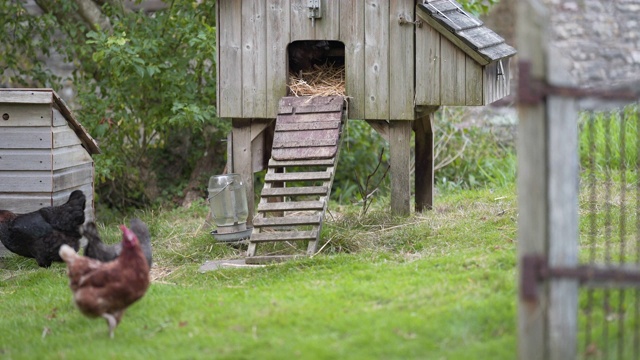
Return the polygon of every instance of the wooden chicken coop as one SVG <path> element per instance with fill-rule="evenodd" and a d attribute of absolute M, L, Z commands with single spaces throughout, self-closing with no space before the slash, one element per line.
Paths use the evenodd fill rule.
<path fill-rule="evenodd" d="M 0 89 L 0 208 L 17 213 L 27 213 L 43 207 L 61 205 L 67 201 L 71 192 L 78 189 L 83 191 L 87 199 L 86 210 L 86 219 L 94 219 L 93 197 L 94 167 L 92 156 L 101 152 L 94 140 L 74 117 L 62 99 L 52 89 Z"/>
<path fill-rule="evenodd" d="M 288 236 L 293 240 L 317 238 L 330 191 L 337 155 L 325 156 L 326 151 L 340 144 L 341 127 L 346 119 L 366 120 L 390 143 L 391 207 L 396 214 L 409 214 L 411 205 L 410 162 L 411 134 L 415 132 L 415 199 L 417 211 L 430 208 L 433 201 L 433 136 L 431 124 L 434 112 L 442 105 L 476 106 L 489 104 L 510 94 L 509 60 L 517 52 L 478 19 L 463 10 L 456 2 L 448 0 L 364 0 L 342 1 L 318 0 L 219 0 L 217 10 L 218 37 L 217 88 L 218 116 L 231 119 L 233 127 L 229 152 L 230 171 L 242 174 L 246 184 L 250 212 L 254 209 L 253 173 L 266 169 L 265 189 L 271 196 L 262 196 L 258 206 L 248 255 L 252 256 L 259 241 L 277 241 Z M 345 96 L 338 109 L 324 104 L 336 104 L 336 99 L 314 100 L 313 105 L 288 97 L 290 74 L 323 62 L 330 62 L 344 66 Z M 287 235 L 273 235 L 262 228 L 294 225 L 285 220 L 266 220 L 270 211 L 276 214 L 306 210 L 314 206 L 320 217 L 294 219 L 293 223 L 318 224 L 316 231 L 287 231 Z M 319 198 L 296 205 L 276 204 L 271 197 L 291 198 L 293 191 L 308 196 L 304 190 L 287 190 L 289 183 L 300 182 L 301 178 L 313 178 L 317 182 L 307 190 L 319 194 Z M 287 163 L 273 157 L 274 149 L 292 149 Z M 311 170 L 297 177 L 289 171 L 307 165 Z M 310 245 L 307 253 L 313 253 L 315 245 Z M 320 175 L 328 171 L 329 179 Z"/>

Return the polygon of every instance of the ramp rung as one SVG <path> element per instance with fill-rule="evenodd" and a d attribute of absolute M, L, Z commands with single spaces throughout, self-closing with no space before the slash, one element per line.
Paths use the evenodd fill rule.
<path fill-rule="evenodd" d="M 288 160 L 281 161 L 273 159 L 269 159 L 268 167 L 272 168 L 285 167 L 290 167 L 323 166 L 333 166 L 336 159 L 330 158 L 329 159 L 309 160 L 292 160 L 286 161 Z"/>
<path fill-rule="evenodd" d="M 258 204 L 258 212 L 281 211 L 297 211 L 320 210 L 324 209 L 324 201 L 291 201 L 289 202 L 284 202 L 262 203 Z"/>
<path fill-rule="evenodd" d="M 263 188 L 261 195 L 263 197 L 291 196 L 317 195 L 327 195 L 328 190 L 328 186 L 316 186 L 314 187 L 291 187 L 269 188 Z"/>
<path fill-rule="evenodd" d="M 265 182 L 295 181 L 314 181 L 321 180 L 323 181 L 330 180 L 332 173 L 330 172 L 298 172 L 296 173 L 267 173 L 265 176 Z"/>
<path fill-rule="evenodd" d="M 334 138 L 320 139 L 311 139 L 297 140 L 286 140 L 282 139 L 274 140 L 272 147 L 274 149 L 297 148 L 315 147 L 336 146 L 337 144 L 337 138 L 333 137 Z"/>
<path fill-rule="evenodd" d="M 275 131 L 303 131 L 316 130 L 335 129 L 339 128 L 340 124 L 340 119 L 336 120 L 330 121 L 316 121 L 312 122 L 292 123 L 284 123 L 276 124 Z"/>
<path fill-rule="evenodd" d="M 283 226 L 306 225 L 319 225 L 321 221 L 321 215 L 315 215 L 313 216 L 308 216 L 286 217 L 271 217 L 267 218 L 261 217 L 254 218 L 253 223 L 253 227 Z"/>
<path fill-rule="evenodd" d="M 287 241 L 314 240 L 317 238 L 318 232 L 317 230 L 311 230 L 309 231 L 279 231 L 259 233 L 255 233 L 251 235 L 250 242 L 264 242 Z"/>

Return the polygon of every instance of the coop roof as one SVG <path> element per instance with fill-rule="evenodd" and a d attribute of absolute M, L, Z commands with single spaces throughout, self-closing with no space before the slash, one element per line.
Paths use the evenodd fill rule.
<path fill-rule="evenodd" d="M 101 152 L 97 143 L 86 130 L 75 118 L 62 98 L 52 89 L 21 89 L 15 88 L 13 89 L 0 89 L 0 102 L 20 104 L 52 104 L 64 116 L 68 124 L 74 131 L 82 143 L 84 148 L 91 154 L 98 154 Z"/>
<path fill-rule="evenodd" d="M 505 43 L 505 40 L 489 28 L 485 27 L 482 21 L 462 9 L 460 5 L 452 0 L 421 0 L 418 4 L 418 16 L 424 21 L 438 31 L 468 55 L 482 65 L 485 65 L 516 54 L 516 50 L 512 47 Z"/>

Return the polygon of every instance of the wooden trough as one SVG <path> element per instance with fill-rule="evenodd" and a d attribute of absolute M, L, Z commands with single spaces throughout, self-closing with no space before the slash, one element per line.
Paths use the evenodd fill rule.
<path fill-rule="evenodd" d="M 229 170 L 243 175 L 248 195 L 250 218 L 255 207 L 253 173 L 270 168 L 275 142 L 274 136 L 281 99 L 288 95 L 289 74 L 323 62 L 338 62 L 345 66 L 345 90 L 348 103 L 348 118 L 368 121 L 388 142 L 390 151 L 391 195 L 391 210 L 397 214 L 409 214 L 411 205 L 410 161 L 411 135 L 415 131 L 415 204 L 417 212 L 431 208 L 433 201 L 433 114 L 441 105 L 464 106 L 487 105 L 510 94 L 509 61 L 516 51 L 478 19 L 462 10 L 459 4 L 450 0 L 355 0 L 351 1 L 253 0 L 220 0 L 217 7 L 218 41 L 217 64 L 218 78 L 218 116 L 231 119 L 233 130 L 230 137 Z M 307 152 L 316 151 L 312 145 Z"/>
<path fill-rule="evenodd" d="M 94 166 L 92 155 L 100 153 L 100 149 L 94 140 L 74 117 L 62 99 L 52 89 L 0 89 L 0 209 L 5 209 L 17 213 L 24 213 L 34 211 L 42 207 L 64 204 L 72 191 L 78 189 L 83 191 L 87 198 L 86 219 L 94 219 L 93 193 L 94 183 Z M 0 255 L 5 251 L 4 247 L 0 244 Z"/>

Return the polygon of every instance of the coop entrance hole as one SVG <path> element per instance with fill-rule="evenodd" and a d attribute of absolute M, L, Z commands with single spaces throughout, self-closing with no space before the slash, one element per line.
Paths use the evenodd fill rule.
<path fill-rule="evenodd" d="M 345 44 L 339 41 L 315 40 L 304 40 L 302 41 L 295 41 L 289 44 L 287 49 L 289 69 L 290 73 L 298 74 L 301 72 L 313 71 L 318 66 L 327 65 L 340 66 L 344 66 L 345 62 Z"/>
<path fill-rule="evenodd" d="M 319 40 L 321 41 L 306 40 L 291 42 L 287 48 L 289 73 L 288 82 L 288 95 L 301 96 L 346 96 L 345 81 L 345 47 L 343 42 L 335 41 Z"/>

